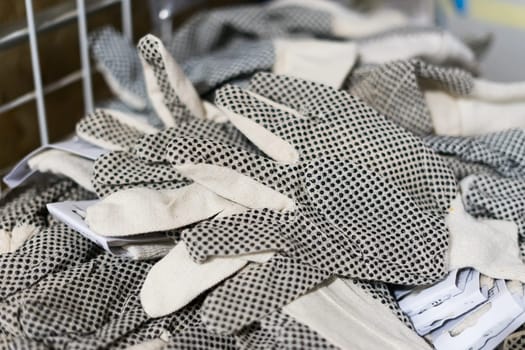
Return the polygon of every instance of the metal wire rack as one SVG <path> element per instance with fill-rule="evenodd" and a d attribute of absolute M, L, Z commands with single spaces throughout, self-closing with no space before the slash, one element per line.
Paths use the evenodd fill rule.
<path fill-rule="evenodd" d="M 93 97 L 91 77 L 92 69 L 89 58 L 87 21 L 88 15 L 104 9 L 110 6 L 121 5 L 122 31 L 131 42 L 133 36 L 131 0 L 91 0 L 86 4 L 86 0 L 76 0 L 76 3 L 66 3 L 35 15 L 33 8 L 33 0 L 25 0 L 26 24 L 18 24 L 4 29 L 0 34 L 0 50 L 10 47 L 23 41 L 29 40 L 34 87 L 33 91 L 26 93 L 0 106 L 0 115 L 30 101 L 36 100 L 39 133 L 41 146 L 49 143 L 49 135 L 45 107 L 45 95 L 82 79 L 83 89 L 83 98 L 86 114 L 93 110 Z M 80 50 L 81 68 L 45 86 L 42 85 L 42 80 L 37 37 L 39 33 L 61 27 L 76 20 L 78 21 L 79 44 Z"/>

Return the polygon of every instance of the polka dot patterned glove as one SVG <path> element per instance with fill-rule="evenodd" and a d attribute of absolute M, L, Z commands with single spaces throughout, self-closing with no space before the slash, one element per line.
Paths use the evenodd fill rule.
<path fill-rule="evenodd" d="M 417 138 L 393 123 L 357 98 L 324 85 L 297 79 L 265 73 L 259 73 L 252 79 L 250 89 L 258 95 L 230 86 L 224 87 L 217 92 L 216 103 L 229 117 L 232 123 L 266 154 L 275 160 L 290 163 L 297 161 L 307 161 L 324 157 L 334 157 L 351 160 L 393 183 L 409 195 L 422 208 L 438 215 L 444 216 L 456 193 L 456 183 L 451 172 L 439 157 L 438 157 Z"/>
<path fill-rule="evenodd" d="M 506 350 L 517 350 L 522 349 L 525 345 L 525 331 L 522 326 L 518 331 L 514 333 L 507 337 L 501 346 L 501 349 Z"/>
<path fill-rule="evenodd" d="M 465 208 L 470 214 L 477 217 L 512 221 L 517 224 L 522 261 L 525 255 L 525 226 L 524 205 L 522 199 L 525 194 L 525 182 L 521 179 L 508 179 L 493 175 L 473 175 L 464 179 L 462 183 L 462 195 Z"/>
<path fill-rule="evenodd" d="M 191 183 L 174 170 L 166 161 L 164 156 L 167 145 L 175 138 L 188 136 L 214 140 L 254 151 L 256 150 L 247 139 L 229 123 L 217 123 L 195 118 L 185 121 L 181 121 L 177 127 L 170 128 L 151 134 L 142 134 L 135 129 L 130 130 L 122 125 L 107 125 L 113 122 L 103 116 L 95 128 L 95 123 L 90 124 L 89 134 L 97 135 L 98 139 L 107 138 L 111 144 L 119 144 L 126 147 L 127 151 L 116 151 L 105 154 L 98 158 L 94 164 L 92 183 L 97 194 L 101 197 L 105 197 L 117 191 L 137 187 L 144 187 L 154 189 L 174 189 L 182 187 Z M 83 130 L 88 129 L 83 125 Z"/>
<path fill-rule="evenodd" d="M 406 25 L 407 20 L 399 11 L 381 10 L 365 14 L 358 13 L 336 3 L 316 0 L 303 1 L 291 0 L 283 1 L 274 1 L 265 6 L 250 5 L 204 11 L 192 17 L 182 26 L 177 30 L 169 47 L 177 60 L 183 62 L 190 58 L 202 55 L 221 47 L 229 42 L 230 38 L 243 37 L 268 38 L 299 36 L 350 38 L 364 36 L 401 26 Z"/>
<path fill-rule="evenodd" d="M 112 27 L 105 27 L 90 34 L 90 46 L 93 56 L 112 92 L 117 96 L 128 106 L 136 110 L 145 110 L 148 106 L 147 94 L 142 69 L 136 49 L 130 41 Z M 156 124 L 158 120 L 152 119 L 151 123 Z"/>
<path fill-rule="evenodd" d="M 151 134 L 160 131 L 141 120 L 139 115 L 127 113 L 118 110 L 98 109 L 79 121 L 76 126 L 76 133 L 78 137 L 93 144 L 105 149 L 122 151 L 130 149 L 137 141 L 141 137 L 146 134 Z"/>
<path fill-rule="evenodd" d="M 347 160 L 322 159 L 290 165 L 281 164 L 248 152 L 208 141 L 191 139 L 177 139 L 168 148 L 168 159 L 181 174 L 225 197 L 249 208 L 258 208 L 266 202 L 276 203 L 279 193 L 287 197 L 281 199 L 283 211 L 257 209 L 219 219 L 204 222 L 184 231 L 182 235 L 191 256 L 200 263 L 214 256 L 235 255 L 274 250 L 282 253 L 261 264 L 252 264 L 214 290 L 206 299 L 202 313 L 207 326 L 222 333 L 234 332 L 293 300 L 330 276 L 339 275 L 404 284 L 427 283 L 440 278 L 446 273 L 445 258 L 447 243 L 447 234 L 443 226 L 442 218 L 422 210 L 404 191 L 363 166 Z M 290 208 L 289 200 L 293 201 L 295 209 Z M 265 192 L 260 189 L 261 185 L 267 186 Z"/>
<path fill-rule="evenodd" d="M 27 339 L 33 340 L 52 348 L 66 348 L 76 349 L 117 347 L 124 348 L 159 336 L 166 331 L 181 331 L 198 316 L 199 303 L 193 304 L 175 314 L 162 319 L 150 320 L 143 310 L 137 296 L 141 283 L 151 264 L 134 262 L 104 253 L 88 261 L 79 262 L 77 266 L 71 266 L 66 270 L 49 275 L 30 288 L 3 299 L 0 305 L 1 314 L 0 325 L 13 334 L 22 335 Z"/>
<path fill-rule="evenodd" d="M 375 109 L 405 129 L 417 135 L 426 135 L 433 132 L 433 123 L 431 114 L 426 102 L 422 88 L 425 82 L 439 86 L 443 90 L 448 91 L 453 94 L 466 95 L 472 90 L 474 81 L 470 73 L 459 69 L 443 68 L 425 63 L 419 60 L 410 60 L 389 63 L 384 65 L 376 66 L 365 66 L 353 71 L 350 81 L 349 93 L 358 96 Z"/>
<path fill-rule="evenodd" d="M 429 136 L 424 139 L 426 144 L 440 154 L 453 156 L 465 162 L 484 165 L 488 167 L 503 177 L 514 178 L 521 178 L 525 173 L 525 132 L 519 128 L 510 130 L 478 136 L 463 137 L 443 136 Z"/>
<path fill-rule="evenodd" d="M 60 224 L 55 224 L 47 228 L 36 234 L 22 245 L 18 250 L 0 255 L 0 262 L 4 267 L 2 275 L 0 279 L 0 300 L 10 297 L 23 290 L 30 287 L 50 274 L 70 268 L 85 261 L 93 256 L 100 251 L 96 245 L 76 232 Z"/>
<path fill-rule="evenodd" d="M 49 180 L 43 181 L 37 184 L 22 190 L 23 192 L 11 199 L 7 199 L 5 203 L 0 207 L 0 254 L 14 251 L 23 245 L 25 241 L 44 229 L 49 226 L 51 218 L 46 208 L 47 203 L 60 201 L 68 199 L 73 200 L 84 200 L 94 197 L 91 193 L 79 187 L 72 181 L 58 178 L 51 176 Z"/>

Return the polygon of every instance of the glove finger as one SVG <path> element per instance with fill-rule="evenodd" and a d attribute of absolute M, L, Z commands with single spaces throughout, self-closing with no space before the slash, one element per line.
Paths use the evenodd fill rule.
<path fill-rule="evenodd" d="M 138 139 L 146 133 L 156 133 L 157 129 L 139 120 L 131 115 L 119 111 L 101 110 L 99 109 L 81 120 L 76 127 L 76 132 L 79 137 L 97 146 L 110 150 L 126 150 L 133 146 Z"/>
<path fill-rule="evenodd" d="M 194 183 L 175 190 L 164 190 L 160 191 L 143 188 L 135 188 L 116 192 L 87 208 L 85 221 L 92 230 L 100 235 L 113 237 L 118 236 L 126 236 L 172 230 L 182 227 L 213 217 L 222 211 L 233 210 L 242 210 L 238 205 L 210 191 L 206 188 Z"/>
<path fill-rule="evenodd" d="M 177 138 L 184 137 L 189 137 L 210 140 L 242 148 L 249 150 L 253 149 L 248 140 L 230 124 L 220 124 L 204 120 L 194 118 L 175 127 L 169 128 L 154 134 L 145 135 L 139 139 L 134 146 L 132 151 L 136 156 L 145 161 L 150 162 L 157 163 L 166 161 L 165 155 L 167 147 L 171 141 Z"/>
<path fill-rule="evenodd" d="M 140 292 L 141 303 L 146 313 L 151 317 L 157 317 L 164 316 L 181 309 L 206 290 L 212 287 L 221 281 L 244 267 L 249 261 L 238 257 L 214 258 L 203 264 L 198 264 L 192 261 L 187 252 L 184 242 L 179 242 L 166 256 L 154 265 L 148 273 Z"/>
<path fill-rule="evenodd" d="M 277 183 L 281 183 L 285 179 L 289 177 L 286 173 L 287 167 L 279 164 L 269 159 L 242 149 L 212 141 L 192 138 L 177 138 L 170 143 L 167 148 L 166 159 L 174 166 L 178 167 L 186 165 L 205 164 L 230 168 L 244 175 L 252 178 L 267 186 Z"/>
<path fill-rule="evenodd" d="M 270 208 L 276 210 L 292 210 L 296 207 L 292 198 L 294 185 L 297 181 L 293 172 L 285 166 L 243 150 L 209 141 L 185 138 L 175 140 L 168 148 L 167 158 L 178 172 L 187 178 L 205 187 L 219 195 L 231 201 L 252 209 L 261 208 Z"/>
<path fill-rule="evenodd" d="M 148 34 L 140 40 L 137 46 L 143 67 L 149 98 L 158 115 L 167 127 L 175 126 L 179 122 L 186 119 L 195 118 L 205 119 L 206 115 L 203 104 L 193 86 L 177 63 L 169 53 L 159 39 L 152 35 Z"/>
<path fill-rule="evenodd" d="M 146 108 L 147 103 L 146 90 L 140 62 L 136 49 L 123 35 L 119 33 L 112 27 L 105 27 L 90 34 L 90 47 L 94 58 L 98 64 L 105 79 L 112 91 L 125 103 L 131 108 L 139 110 Z"/>
<path fill-rule="evenodd" d="M 181 237 L 185 243 L 190 256 L 196 262 L 201 263 L 214 256 L 222 256 L 237 255 L 265 251 L 270 251 L 285 250 L 290 244 L 282 233 L 281 235 L 282 225 L 279 221 L 282 219 L 283 214 L 278 212 L 266 209 L 260 210 L 250 210 L 244 213 L 236 214 L 205 221 L 183 231 Z"/>
<path fill-rule="evenodd" d="M 230 279 L 210 293 L 205 300 L 201 312 L 203 321 L 210 330 L 219 334 L 231 334 L 254 322 L 263 318 L 292 301 L 329 277 L 328 273 L 311 266 L 297 263 L 290 259 L 280 256 L 276 256 L 265 263 L 251 265 Z"/>
<path fill-rule="evenodd" d="M 171 188 L 169 187 L 177 188 L 190 183 L 172 167 L 168 164 L 164 163 L 156 164 L 149 164 L 141 160 L 134 157 L 129 153 L 118 151 L 114 151 L 101 156 L 94 162 L 92 183 L 98 195 L 104 197 L 110 192 L 111 188 L 116 189 L 126 187 L 140 187 L 155 188 L 159 186 L 162 188 Z"/>

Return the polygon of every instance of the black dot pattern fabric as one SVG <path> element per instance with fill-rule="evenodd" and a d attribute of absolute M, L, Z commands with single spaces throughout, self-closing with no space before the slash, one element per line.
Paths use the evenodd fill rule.
<path fill-rule="evenodd" d="M 259 71 L 270 71 L 274 65 L 275 59 L 275 55 L 273 43 L 269 40 L 251 40 L 239 39 L 232 42 L 227 46 L 210 54 L 201 55 L 188 60 L 181 65 L 188 78 L 194 85 L 197 91 L 201 94 L 207 94 L 226 83 L 235 80 L 245 77 L 249 77 Z"/>
<path fill-rule="evenodd" d="M 107 196 L 117 191 L 131 188 L 140 187 L 155 189 L 176 189 L 191 183 L 191 182 L 180 175 L 168 164 L 162 163 L 149 163 L 138 158 L 127 152 L 122 152 L 114 151 L 101 156 L 95 161 L 94 165 L 92 183 L 98 196 L 102 198 Z"/>
<path fill-rule="evenodd" d="M 499 176 L 479 175 L 474 175 L 468 179 L 468 188 L 464 189 L 463 197 L 465 208 L 472 216 L 479 217 L 514 221 L 517 225 L 521 251 L 523 260 L 525 257 L 525 203 L 522 202 L 525 195 L 525 182 L 521 179 L 513 179 L 503 178 Z"/>
<path fill-rule="evenodd" d="M 105 27 L 90 34 L 90 46 L 93 57 L 113 79 L 123 91 L 131 93 L 137 98 L 139 103 L 134 105 L 129 106 L 135 108 L 141 104 L 145 109 L 148 102 L 145 83 L 141 65 L 136 49 L 124 36 L 111 27 Z"/>
<path fill-rule="evenodd" d="M 332 159 L 316 160 L 295 165 L 282 165 L 248 152 L 207 141 L 192 139 L 180 139 L 173 142 L 168 148 L 167 158 L 174 164 L 195 163 L 208 163 L 229 167 L 293 199 L 298 207 L 293 212 L 284 214 L 268 210 L 256 210 L 202 223 L 182 233 L 192 257 L 199 261 L 214 255 L 233 255 L 271 249 L 279 250 L 282 254 L 261 265 L 253 265 L 238 274 L 210 293 L 203 306 L 203 316 L 207 325 L 221 332 L 235 331 L 286 304 L 332 275 L 358 278 L 403 284 L 429 283 L 442 277 L 446 272 L 445 256 L 447 247 L 447 233 L 441 217 L 421 210 L 409 196 L 392 183 L 367 170 L 364 166 L 345 160 L 340 161 Z M 265 231 L 254 233 L 254 223 L 261 222 L 260 215 L 273 224 Z M 264 242 L 269 232 L 282 237 Z M 398 230 L 394 229 L 401 220 L 407 224 Z M 250 242 L 250 232 L 258 238 Z"/>
<path fill-rule="evenodd" d="M 125 150 L 129 149 L 135 144 L 138 139 L 144 135 L 144 131 L 139 130 L 135 127 L 123 123 L 116 118 L 107 110 L 98 109 L 79 121 L 76 126 L 76 135 L 89 141 L 94 140 L 98 140 L 103 141 L 105 145 L 111 145 L 112 149 L 119 150 Z"/>
<path fill-rule="evenodd" d="M 157 85 L 162 94 L 163 103 L 171 113 L 171 115 L 174 120 L 186 120 L 192 118 L 193 116 L 189 109 L 180 98 L 178 94 L 170 84 L 168 76 L 166 72 L 166 67 L 163 60 L 159 45 L 161 45 L 158 39 L 154 40 L 153 36 L 144 36 L 139 42 L 137 46 L 140 55 L 144 61 L 152 70 L 156 80 Z M 163 120 L 166 126 L 170 126 L 167 121 Z"/>
<path fill-rule="evenodd" d="M 46 208 L 47 203 L 62 201 L 68 199 L 73 200 L 88 199 L 93 198 L 93 194 L 81 188 L 72 181 L 52 176 L 47 179 L 31 186 L 23 188 L 21 193 L 12 199 L 3 202 L 0 208 L 0 230 L 4 230 L 10 233 L 16 227 L 29 225 L 39 230 L 45 229 L 53 220 Z"/>
<path fill-rule="evenodd" d="M 497 173 L 491 168 L 483 164 L 477 163 L 473 163 L 465 161 L 455 156 L 451 155 L 439 155 L 447 165 L 453 172 L 457 180 L 460 181 L 464 178 L 470 175 L 478 174 L 489 175 L 496 175 Z"/>
<path fill-rule="evenodd" d="M 329 343 L 317 333 L 313 331 L 308 327 L 296 321 L 291 317 L 277 310 L 261 321 L 251 325 L 240 332 L 236 337 L 240 348 L 243 349 L 306 349 L 325 349 L 334 350 L 338 348 Z"/>
<path fill-rule="evenodd" d="M 150 267 L 148 263 L 130 261 L 104 253 L 87 261 L 48 275 L 36 284 L 2 300 L 0 307 L 2 314 L 1 326 L 13 334 L 23 334 L 25 338 L 45 344 L 52 348 L 90 349 L 109 348 L 125 348 L 143 340 L 158 337 L 164 331 L 170 331 L 175 327 L 182 330 L 186 324 L 198 317 L 198 304 L 192 304 L 184 309 L 163 319 L 150 320 L 142 309 L 138 296 L 141 283 Z M 130 331 L 136 335 L 129 336 Z"/>
<path fill-rule="evenodd" d="M 196 118 L 181 122 L 177 127 L 165 129 L 157 133 L 144 135 L 137 140 L 135 133 L 128 133 L 125 137 L 121 132 L 122 128 L 115 128 L 115 131 L 105 131 L 97 134 L 107 139 L 108 135 L 118 134 L 123 136 L 124 142 L 131 148 L 127 151 L 116 151 L 107 153 L 99 157 L 94 164 L 92 183 L 96 192 L 101 198 L 120 190 L 136 187 L 142 187 L 154 189 L 175 189 L 186 185 L 191 182 L 178 174 L 172 166 L 166 161 L 165 156 L 167 145 L 174 139 L 191 135 L 199 138 L 214 140 L 255 152 L 255 147 L 238 131 L 229 123 L 220 124 Z"/>
<path fill-rule="evenodd" d="M 431 116 L 422 92 L 421 83 L 425 81 L 453 94 L 462 95 L 468 95 L 473 88 L 473 79 L 470 73 L 458 68 L 444 68 L 426 63 L 420 60 L 412 59 L 404 61 L 399 61 L 377 66 L 365 66 L 357 69 L 352 73 L 348 88 L 349 93 L 358 96 L 375 109 L 402 127 L 417 135 L 427 135 L 433 133 L 433 128 Z"/>
<path fill-rule="evenodd" d="M 55 224 L 36 234 L 22 245 L 17 251 L 0 255 L 0 266 L 2 266 L 2 274 L 0 288 L 0 299 L 4 299 L 13 295 L 33 285 L 51 273 L 64 270 L 83 262 L 94 256 L 99 251 L 92 242 L 85 239 L 75 232 L 62 225 Z"/>
<path fill-rule="evenodd" d="M 330 36 L 332 17 L 327 13 L 321 11 L 298 6 L 280 6 L 275 8 L 255 5 L 248 5 L 204 11 L 192 17 L 175 32 L 169 50 L 178 62 L 184 62 L 193 57 L 202 55 L 228 45 L 229 41 L 239 37 L 258 38 L 270 38 L 294 35 L 321 36 Z"/>
<path fill-rule="evenodd" d="M 521 350 L 525 348 L 525 331 L 522 327 L 522 329 L 512 334 L 508 337 L 505 340 L 499 349 L 504 350 Z"/>
<path fill-rule="evenodd" d="M 425 138 L 425 143 L 439 153 L 445 155 L 450 155 L 455 156 L 466 162 L 481 164 L 490 168 L 501 176 L 512 178 L 521 178 L 525 173 L 525 132 L 520 129 L 512 129 L 503 131 L 479 136 L 462 137 L 444 136 L 429 136 Z"/>
<path fill-rule="evenodd" d="M 444 215 L 456 193 L 456 183 L 450 169 L 428 148 L 416 137 L 399 127 L 357 98 L 346 93 L 324 85 L 299 79 L 265 73 L 259 73 L 252 79 L 250 87 L 252 91 L 295 110 L 307 118 L 301 119 L 292 116 L 286 111 L 275 108 L 257 99 L 239 88 L 228 86 L 217 91 L 216 103 L 256 122 L 290 143 L 299 151 L 301 161 L 333 156 L 342 159 L 350 159 L 356 163 L 365 165 L 370 170 L 394 183 L 411 196 L 423 209 Z"/>

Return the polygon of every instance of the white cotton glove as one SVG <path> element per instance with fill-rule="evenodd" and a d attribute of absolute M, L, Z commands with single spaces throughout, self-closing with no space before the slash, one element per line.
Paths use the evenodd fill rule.
<path fill-rule="evenodd" d="M 193 261 L 189 255 L 183 240 L 165 257 L 156 264 L 150 271 L 141 290 L 141 302 L 146 312 L 152 317 L 160 317 L 176 311 L 185 306 L 204 291 L 210 288 L 240 270 L 250 262 L 266 262 L 274 255 L 273 251 L 222 257 L 213 257 L 200 264 Z M 293 210 L 293 201 L 287 197 L 265 186 L 246 176 L 227 168 L 205 164 L 189 164 L 175 167 L 180 173 L 196 182 L 186 187 L 196 187 L 205 192 L 205 188 L 210 188 L 220 196 L 224 196 L 217 206 L 210 205 L 204 197 L 199 197 L 201 204 L 220 209 L 222 204 L 224 210 L 210 210 L 218 214 L 216 218 L 226 217 L 241 212 L 245 209 L 268 208 L 276 210 Z M 183 200 L 180 208 L 191 214 L 199 213 L 201 221 L 212 215 L 204 214 L 205 210 L 193 208 L 187 209 L 188 201 Z M 173 211 L 174 215 L 182 220 L 181 226 L 187 225 L 191 220 L 186 220 L 180 211 Z M 230 206 L 226 208 L 225 204 Z"/>
<path fill-rule="evenodd" d="M 199 118 L 219 122 L 224 122 L 228 119 L 211 103 L 201 100 L 197 92 L 178 64 L 159 39 L 152 35 L 146 35 L 139 43 L 140 56 L 143 67 L 146 84 L 147 92 L 153 107 L 166 127 L 176 126 L 176 118 L 181 118 L 187 113 Z M 273 42 L 275 53 L 273 71 L 277 73 L 315 81 L 339 88 L 349 73 L 356 60 L 357 54 L 355 44 L 348 42 L 339 42 L 309 39 L 297 40 L 277 39 Z"/>
<path fill-rule="evenodd" d="M 94 192 L 91 182 L 91 180 L 93 169 L 93 161 L 87 159 L 61 150 L 51 149 L 39 153 L 30 159 L 28 161 L 28 165 L 32 170 L 36 170 L 42 172 L 49 172 L 58 175 L 62 175 L 71 179 L 84 188 L 89 191 Z"/>
<path fill-rule="evenodd" d="M 430 345 L 400 321 L 390 310 L 366 293 L 358 286 L 346 280 L 337 278 L 300 297 L 284 307 L 283 312 L 313 329 L 333 344 L 343 349 L 397 349 L 402 350 L 431 349 Z"/>
<path fill-rule="evenodd" d="M 178 189 L 170 190 L 156 190 L 144 188 L 133 188 L 116 192 L 87 208 L 85 220 L 91 230 L 98 234 L 105 236 L 125 236 L 170 230 L 186 226 L 193 223 L 207 219 L 220 213 L 228 213 L 232 214 L 245 209 L 241 206 L 220 196 L 204 187 L 196 183 Z"/>
<path fill-rule="evenodd" d="M 201 100 L 191 81 L 187 78 L 183 70 L 168 51 L 160 39 L 150 34 L 148 34 L 140 40 L 139 44 L 140 60 L 142 64 L 146 85 L 147 93 L 155 111 L 166 127 L 173 127 L 177 125 L 177 118 L 183 117 L 183 114 L 188 113 L 197 118 L 219 122 L 223 122 L 226 120 L 211 103 Z M 170 107 L 180 110 L 181 115 L 173 116 L 174 110 L 170 111 Z M 170 90 L 175 92 L 177 95 L 170 96 Z M 158 66 L 154 66 L 151 62 L 155 62 Z M 157 76 L 157 74 L 165 74 L 165 76 Z"/>
<path fill-rule="evenodd" d="M 292 40 L 288 39 L 274 39 L 275 59 L 273 69 L 273 73 L 282 75 L 286 75 L 325 84 L 339 89 L 357 60 L 357 47 L 354 43 L 348 42 L 338 42 L 322 40 L 306 39 L 300 40 L 296 39 Z"/>
<path fill-rule="evenodd" d="M 273 256 L 273 252 L 264 252 L 232 257 L 214 257 L 201 264 L 194 262 L 189 255 L 185 243 L 181 240 L 171 252 L 152 267 L 148 274 L 141 290 L 140 297 L 143 308 L 150 317 L 160 317 L 176 311 L 182 308 L 203 292 L 240 270 L 250 262 L 266 262 Z"/>
<path fill-rule="evenodd" d="M 331 33 L 335 36 L 345 38 L 353 38 L 360 37 L 385 31 L 391 29 L 404 26 L 408 24 L 408 19 L 402 12 L 391 9 L 379 9 L 369 13 L 360 13 L 352 10 L 334 1 L 318 0 L 276 0 L 268 5 L 272 7 L 289 6 L 295 5 L 312 9 L 327 13 L 331 16 Z"/>
<path fill-rule="evenodd" d="M 467 267 L 471 267 L 483 274 L 496 279 L 507 279 L 525 282 L 525 266 L 521 260 L 518 243 L 517 228 L 516 224 L 510 221 L 498 220 L 478 220 L 469 215 L 464 209 L 461 197 L 459 194 L 453 201 L 445 220 L 450 235 L 449 242 L 449 261 L 451 270 Z M 461 186 L 466 189 L 468 177 L 462 181 Z"/>
<path fill-rule="evenodd" d="M 425 99 L 431 114 L 432 120 L 436 134 L 452 136 L 471 136 L 506 130 L 513 128 L 525 128 L 525 82 L 515 83 L 498 83 L 478 79 L 474 79 L 474 84 L 471 93 L 466 96 L 456 96 L 443 91 L 431 90 L 424 93 Z"/>
<path fill-rule="evenodd" d="M 129 113 L 111 109 L 98 109 L 91 113 L 77 123 L 76 128 L 76 133 L 78 137 L 94 145 L 111 151 L 126 150 L 134 144 L 137 139 L 146 134 L 154 134 L 160 130 L 152 126 L 145 120 L 143 115 L 133 113 Z"/>

